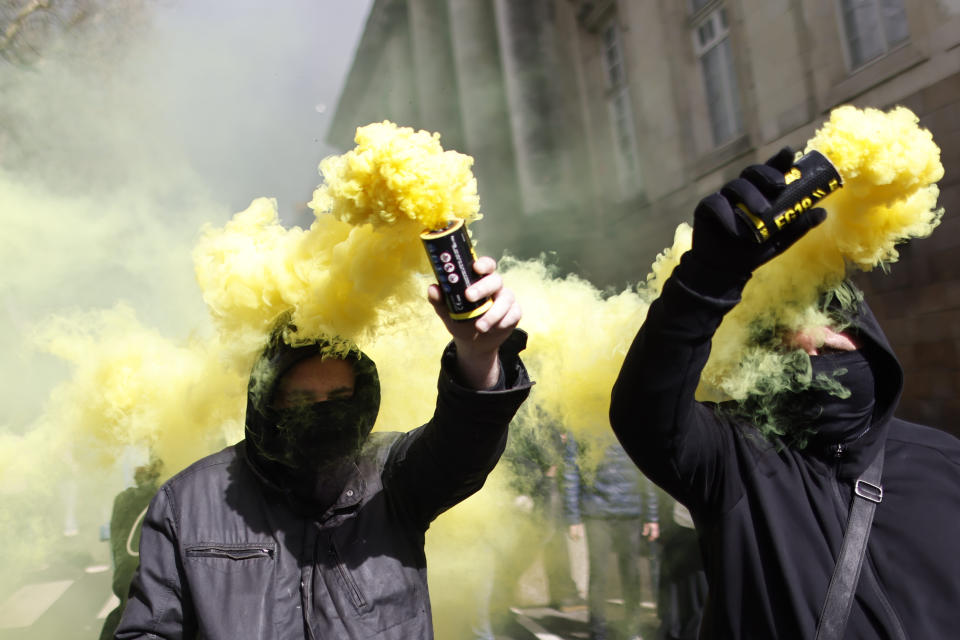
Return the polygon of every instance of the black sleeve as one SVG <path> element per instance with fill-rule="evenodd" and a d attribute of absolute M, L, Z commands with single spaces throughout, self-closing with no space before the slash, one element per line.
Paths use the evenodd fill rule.
<path fill-rule="evenodd" d="M 659 298 L 651 304 L 644 322 L 629 350 L 613 389 L 610 410 L 611 425 L 622 445 L 643 473 L 685 505 L 701 507 L 716 498 L 717 492 L 723 490 L 724 460 L 731 452 L 732 430 L 723 427 L 714 412 L 713 405 L 697 402 L 694 395 L 704 366 L 710 353 L 711 339 L 725 314 L 737 304 L 745 279 L 719 292 L 713 285 L 712 274 L 692 261 L 688 252 L 666 283 Z"/>
<path fill-rule="evenodd" d="M 130 586 L 129 598 L 120 623 L 114 637 L 118 640 L 131 640 L 143 638 L 171 640 L 190 639 L 195 637 L 196 633 L 192 604 L 186 589 L 177 547 L 177 532 L 167 488 L 162 488 L 151 502 L 143 522 L 140 543 L 140 564 Z"/>
<path fill-rule="evenodd" d="M 528 394 L 532 384 L 518 354 L 526 346 L 526 334 L 516 329 L 500 348 L 501 384 L 490 390 L 479 391 L 466 388 L 457 383 L 455 376 L 456 351 L 452 343 L 445 350 L 442 359 L 435 413 L 428 423 L 400 437 L 392 447 L 384 469 L 384 487 L 398 500 L 417 523 L 425 529 L 437 515 L 479 490 L 503 453 L 509 423 Z"/>

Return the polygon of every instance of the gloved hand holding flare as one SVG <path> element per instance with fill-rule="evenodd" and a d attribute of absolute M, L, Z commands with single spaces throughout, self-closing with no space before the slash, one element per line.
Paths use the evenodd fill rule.
<path fill-rule="evenodd" d="M 735 204 L 733 213 L 718 220 L 737 218 L 724 235 L 712 237 L 711 259 L 723 259 L 725 270 L 741 268 L 754 274 L 743 290 L 741 303 L 725 317 L 713 339 L 713 349 L 701 380 L 701 398 L 717 397 L 707 389 L 721 390 L 719 397 L 739 399 L 755 387 L 758 377 L 768 378 L 781 368 L 775 354 L 751 351 L 752 336 L 780 328 L 789 330 L 825 326 L 828 321 L 816 304 L 824 293 L 838 289 L 853 270 L 866 271 L 895 262 L 899 256 L 896 245 L 909 239 L 927 237 L 939 223 L 944 211 L 936 206 L 939 191 L 936 183 L 944 176 L 939 151 L 929 131 L 919 126 L 917 116 L 903 106 L 886 111 L 845 106 L 835 109 L 806 145 L 805 156 L 818 152 L 828 160 L 842 181 L 842 188 L 814 184 L 825 192 L 822 198 L 796 194 L 790 177 L 796 166 L 780 153 L 765 164 L 749 167 L 716 198 L 734 204 L 754 195 L 753 219 Z M 786 199 L 794 215 L 781 226 L 775 222 L 787 209 Z M 768 225 L 769 237 L 765 239 L 755 221 L 758 216 Z M 740 182 L 749 182 L 752 188 L 735 188 Z M 712 204 L 711 196 L 703 200 L 702 206 Z M 697 246 L 696 223 L 692 243 Z"/>

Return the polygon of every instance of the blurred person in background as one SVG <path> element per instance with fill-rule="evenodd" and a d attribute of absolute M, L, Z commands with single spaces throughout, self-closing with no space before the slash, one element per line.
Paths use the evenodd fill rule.
<path fill-rule="evenodd" d="M 585 605 L 572 574 L 563 501 L 564 456 L 566 436 L 545 413 L 536 409 L 533 419 L 525 416 L 514 421 L 503 458 L 509 478 L 511 502 L 502 505 L 503 513 L 487 541 L 491 552 L 490 573 L 481 589 L 478 619 L 473 630 L 475 640 L 493 640 L 499 635 L 509 635 L 513 621 L 511 608 L 517 604 L 517 587 L 521 576 L 537 562 L 541 562 L 546 579 L 545 605 L 561 611 L 570 611 Z M 510 536 L 503 536 L 503 526 L 510 527 Z"/>
<path fill-rule="evenodd" d="M 109 525 L 109 538 L 113 568 L 112 590 L 120 602 L 108 615 L 101 630 L 100 640 L 112 640 L 126 605 L 129 585 L 139 564 L 139 544 L 143 520 L 149 503 L 158 490 L 162 465 L 158 459 L 152 459 L 150 463 L 136 468 L 134 472 L 134 486 L 125 489 L 115 497 Z"/>
<path fill-rule="evenodd" d="M 505 457 L 514 469 L 515 486 L 520 496 L 529 496 L 533 518 L 538 528 L 538 548 L 547 580 L 547 606 L 559 610 L 573 609 L 585 604 L 573 579 L 568 542 L 568 521 L 565 507 L 566 481 L 570 476 L 567 464 L 568 434 L 561 429 L 554 420 L 542 412 L 538 412 L 538 422 L 530 427 L 511 431 L 513 446 L 509 445 Z"/>
<path fill-rule="evenodd" d="M 650 592 L 654 598 L 657 592 L 659 519 L 657 493 L 653 484 L 642 475 L 620 445 L 615 442 L 606 445 L 600 461 L 590 478 L 584 478 L 577 462 L 578 447 L 572 436 L 568 434 L 565 472 L 566 510 L 570 535 L 575 540 L 586 536 L 588 555 L 588 621 L 591 640 L 606 640 L 613 637 L 641 638 L 643 589 L 640 560 L 647 557 L 649 564 Z M 607 612 L 607 601 L 611 597 L 608 572 L 611 552 L 616 558 L 624 606 L 624 616 L 616 635 L 611 633 Z"/>
<path fill-rule="evenodd" d="M 660 504 L 660 539 L 661 543 L 659 589 L 657 600 L 657 610 L 660 626 L 655 636 L 656 640 L 697 640 L 707 594 L 706 576 L 700 556 L 698 540 L 692 517 L 688 509 L 665 493 L 658 493 Z"/>

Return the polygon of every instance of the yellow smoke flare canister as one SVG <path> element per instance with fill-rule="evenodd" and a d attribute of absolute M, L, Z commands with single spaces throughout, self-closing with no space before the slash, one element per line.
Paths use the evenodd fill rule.
<path fill-rule="evenodd" d="M 466 299 L 465 294 L 466 289 L 480 278 L 473 268 L 476 258 L 464 220 L 456 219 L 443 229 L 425 231 L 420 235 L 447 305 L 450 317 L 455 320 L 464 321 L 478 317 L 487 311 L 494 303 L 489 297 L 473 302 Z"/>
<path fill-rule="evenodd" d="M 356 147 L 343 155 L 327 158 L 319 165 L 325 181 L 316 191 L 311 205 L 318 213 L 329 212 L 338 218 L 353 225 L 371 224 L 375 227 L 394 227 L 404 236 L 414 224 L 418 230 L 452 318 L 456 320 L 468 320 L 482 315 L 493 303 L 489 298 L 475 302 L 467 301 L 464 291 L 481 277 L 472 269 L 476 258 L 467 228 L 468 224 L 480 218 L 476 180 L 471 171 L 473 157 L 441 148 L 440 134 L 398 126 L 388 120 L 357 128 Z"/>
<path fill-rule="evenodd" d="M 843 180 L 838 170 L 826 156 L 818 151 L 813 150 L 805 154 L 798 154 L 792 166 L 784 175 L 786 186 L 784 190 L 771 204 L 767 211 L 759 213 L 752 212 L 742 203 L 737 203 L 734 211 L 752 228 L 757 243 L 764 243 L 824 198 L 843 186 Z"/>

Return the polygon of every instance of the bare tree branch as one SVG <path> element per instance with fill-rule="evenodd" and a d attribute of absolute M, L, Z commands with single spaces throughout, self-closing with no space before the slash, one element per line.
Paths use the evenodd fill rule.
<path fill-rule="evenodd" d="M 12 62 L 22 62 L 22 56 L 17 55 L 17 43 L 19 42 L 26 48 L 38 53 L 36 47 L 27 38 L 23 37 L 28 28 L 28 22 L 35 16 L 50 9 L 53 0 L 29 0 L 16 14 L 3 30 L 3 37 L 0 41 L 0 55 Z"/>
<path fill-rule="evenodd" d="M 22 28 L 25 22 L 31 15 L 37 11 L 49 8 L 50 4 L 50 0 L 31 0 L 27 5 L 20 10 L 15 18 L 7 27 L 4 33 L 4 38 L 0 43 L 0 50 L 5 49 Z"/>
<path fill-rule="evenodd" d="M 35 63 L 52 48 L 63 43 L 67 37 L 89 36 L 76 51 L 96 54 L 98 50 L 106 50 L 129 37 L 129 28 L 142 23 L 145 8 L 154 0 L 26 0 L 0 0 L 0 58 L 18 66 L 28 67 Z"/>

